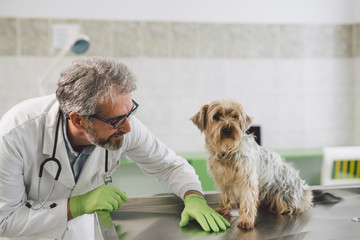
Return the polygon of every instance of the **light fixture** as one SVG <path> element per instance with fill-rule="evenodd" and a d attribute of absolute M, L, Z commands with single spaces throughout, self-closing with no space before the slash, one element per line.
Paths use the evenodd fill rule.
<path fill-rule="evenodd" d="M 58 53 L 54 59 L 45 70 L 41 76 L 37 79 L 37 83 L 39 91 L 41 95 L 45 95 L 44 84 L 44 83 L 46 79 L 61 59 L 63 59 L 68 52 L 71 51 L 76 54 L 81 54 L 85 53 L 88 49 L 90 45 L 90 39 L 87 35 L 81 34 L 70 34 L 70 39 L 63 49 Z"/>

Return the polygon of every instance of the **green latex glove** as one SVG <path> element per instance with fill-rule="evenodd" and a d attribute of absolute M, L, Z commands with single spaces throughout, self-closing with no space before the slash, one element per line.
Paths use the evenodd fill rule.
<path fill-rule="evenodd" d="M 122 206 L 122 201 L 129 202 L 128 198 L 125 193 L 114 187 L 106 185 L 103 185 L 95 189 L 82 195 L 70 197 L 69 203 L 71 215 L 75 218 L 84 214 L 89 214 L 93 213 L 98 210 L 112 211 L 117 209 Z"/>
<path fill-rule="evenodd" d="M 230 227 L 230 223 L 222 216 L 215 211 L 215 210 L 208 206 L 206 200 L 202 197 L 198 195 L 194 194 L 190 194 L 190 195 L 186 197 L 184 201 L 185 207 L 181 215 L 180 227 L 183 227 L 187 225 L 189 221 L 194 219 L 200 224 L 203 229 L 208 232 L 211 230 L 215 232 L 219 232 L 221 228 L 221 230 L 226 230 L 227 227 Z"/>

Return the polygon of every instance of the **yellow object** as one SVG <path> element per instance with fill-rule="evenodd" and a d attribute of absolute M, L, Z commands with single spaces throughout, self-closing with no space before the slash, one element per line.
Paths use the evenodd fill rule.
<path fill-rule="evenodd" d="M 355 179 L 359 178 L 360 180 L 360 160 L 336 160 L 332 163 L 334 164 L 333 168 L 332 179 Z"/>
<path fill-rule="evenodd" d="M 339 185 L 356 184 L 360 184 L 360 146 L 345 146 L 341 147 L 327 147 L 323 148 L 323 156 L 321 176 L 321 185 Z"/>

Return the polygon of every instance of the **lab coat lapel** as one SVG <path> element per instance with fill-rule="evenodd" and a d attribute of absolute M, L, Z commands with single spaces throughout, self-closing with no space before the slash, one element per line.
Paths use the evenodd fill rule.
<path fill-rule="evenodd" d="M 67 154 L 67 151 L 65 146 L 62 128 L 62 118 L 61 118 L 59 127 L 57 147 L 55 156 L 60 162 L 62 168 L 58 182 L 62 184 L 66 187 L 71 189 L 75 187 L 75 182 Z M 44 134 L 43 150 L 43 154 L 51 158 L 52 154 L 55 140 L 56 127 L 58 119 L 59 109 L 58 101 L 56 102 L 50 110 L 46 119 Z M 55 178 L 58 169 L 57 164 L 50 162 L 44 165 L 44 169 L 48 172 Z"/>
<path fill-rule="evenodd" d="M 77 195 L 82 194 L 99 186 L 104 184 L 103 176 L 105 167 L 105 149 L 97 146 L 89 156 L 84 165 L 81 172 L 75 187 L 71 195 Z"/>

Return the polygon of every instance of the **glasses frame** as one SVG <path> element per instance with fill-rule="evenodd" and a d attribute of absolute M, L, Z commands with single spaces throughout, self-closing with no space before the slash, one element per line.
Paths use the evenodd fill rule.
<path fill-rule="evenodd" d="M 125 121 L 125 120 L 130 118 L 135 112 L 139 106 L 138 102 L 137 104 L 132 98 L 133 106 L 130 112 L 126 115 L 122 117 L 115 122 L 112 122 L 99 116 L 95 114 L 89 116 L 97 119 L 112 126 L 115 129 L 119 128 Z"/>

